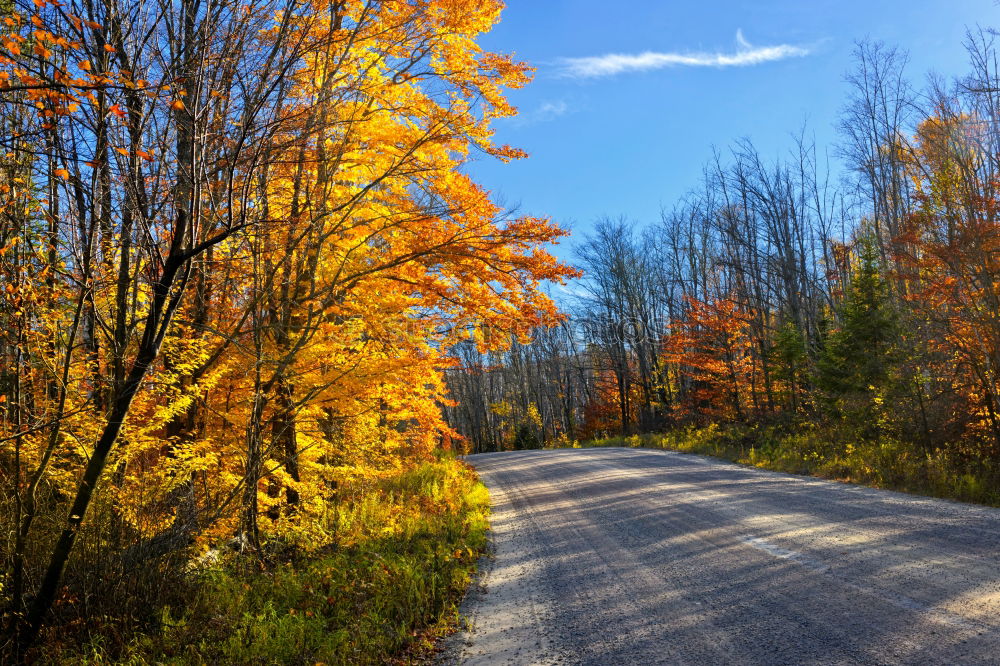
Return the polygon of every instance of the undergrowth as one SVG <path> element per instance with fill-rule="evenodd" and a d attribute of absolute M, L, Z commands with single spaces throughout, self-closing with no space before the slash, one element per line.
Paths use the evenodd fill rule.
<path fill-rule="evenodd" d="M 957 452 L 940 449 L 918 453 L 912 446 L 887 438 L 876 441 L 853 440 L 834 430 L 811 426 L 796 428 L 782 426 L 714 425 L 683 428 L 664 433 L 612 437 L 582 442 L 582 447 L 642 447 L 705 455 L 775 471 L 821 477 L 893 490 L 995 506 L 1000 506 L 1000 471 L 983 462 L 966 458 Z"/>
<path fill-rule="evenodd" d="M 454 626 L 458 604 L 485 545 L 489 504 L 488 493 L 469 467 L 455 459 L 441 458 L 367 487 L 337 508 L 338 547 L 310 554 L 272 546 L 266 559 L 229 555 L 227 561 L 193 575 L 184 607 L 163 606 L 147 630 L 117 644 L 107 633 L 91 636 L 82 648 L 49 643 L 39 661 L 76 664 L 370 664 L 422 662 L 432 654 L 432 640 Z"/>

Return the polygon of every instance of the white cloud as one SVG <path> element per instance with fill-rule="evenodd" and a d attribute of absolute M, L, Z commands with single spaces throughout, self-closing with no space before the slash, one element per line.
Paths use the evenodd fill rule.
<path fill-rule="evenodd" d="M 749 66 L 794 57 L 802 57 L 811 53 L 807 47 L 788 44 L 765 46 L 754 46 L 746 40 L 741 30 L 736 31 L 737 50 L 732 53 L 692 52 L 688 53 L 647 51 L 639 54 L 609 54 L 598 56 L 562 59 L 562 74 L 577 78 L 593 78 L 610 76 L 627 72 L 652 70 L 676 66 L 699 67 L 730 67 Z"/>
<path fill-rule="evenodd" d="M 517 126 L 523 126 L 552 121 L 559 117 L 564 115 L 570 111 L 569 105 L 562 100 L 544 102 L 537 108 L 529 112 L 520 114 L 513 118 L 513 123 Z"/>
<path fill-rule="evenodd" d="M 751 44 L 746 40 L 742 32 L 742 29 L 738 28 L 736 32 L 736 40 L 738 47 L 742 50 L 749 50 L 753 48 Z"/>
<path fill-rule="evenodd" d="M 551 120 L 557 117 L 564 115 L 568 109 L 566 102 L 561 100 L 554 102 L 544 102 L 535 113 L 539 121 Z"/>

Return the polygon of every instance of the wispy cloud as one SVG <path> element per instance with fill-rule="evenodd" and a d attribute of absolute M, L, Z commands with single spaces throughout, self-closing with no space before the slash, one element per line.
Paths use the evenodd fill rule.
<path fill-rule="evenodd" d="M 810 54 L 810 49 L 804 46 L 785 44 L 766 46 L 754 46 L 745 39 L 741 30 L 736 30 L 736 49 L 733 53 L 683 52 L 658 52 L 648 51 L 637 54 L 609 54 L 597 56 L 574 58 L 562 59 L 562 75 L 578 78 L 593 78 L 611 76 L 627 72 L 651 70 L 677 66 L 688 67 L 735 67 L 748 66 L 795 57 L 801 57 Z"/>
<path fill-rule="evenodd" d="M 534 109 L 528 112 L 520 114 L 512 119 L 513 124 L 517 126 L 526 126 L 551 121 L 564 115 L 570 111 L 569 105 L 563 100 L 546 101 Z"/>
<path fill-rule="evenodd" d="M 533 114 L 537 120 L 541 122 L 551 120 L 563 115 L 568 111 L 568 106 L 565 101 L 560 100 L 553 102 L 544 102 Z"/>

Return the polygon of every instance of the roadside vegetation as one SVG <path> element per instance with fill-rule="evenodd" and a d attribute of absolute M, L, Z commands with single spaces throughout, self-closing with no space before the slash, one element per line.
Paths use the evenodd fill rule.
<path fill-rule="evenodd" d="M 43 663 L 86 664 L 124 663 L 131 664 L 374 664 L 420 662 L 433 656 L 433 640 L 455 627 L 458 605 L 485 546 L 489 507 L 488 494 L 471 469 L 450 456 L 372 482 L 345 487 L 345 500 L 332 507 L 329 529 L 337 537 L 334 544 L 308 555 L 282 542 L 269 543 L 256 559 L 232 552 L 210 551 L 190 563 L 191 569 L 174 580 L 175 588 L 137 625 L 105 605 L 99 613 L 48 630 L 29 658 Z M 70 598 L 63 605 L 80 603 Z"/>
<path fill-rule="evenodd" d="M 915 452 L 907 443 L 884 439 L 878 442 L 860 440 L 852 444 L 843 444 L 846 438 L 840 433 L 804 427 L 791 429 L 779 426 L 713 425 L 692 427 L 664 433 L 609 437 L 577 443 L 577 447 L 640 447 L 711 456 L 738 463 L 780 472 L 807 475 L 917 494 L 996 506 L 1000 506 L 1000 472 L 982 462 L 949 455 L 947 451 Z"/>

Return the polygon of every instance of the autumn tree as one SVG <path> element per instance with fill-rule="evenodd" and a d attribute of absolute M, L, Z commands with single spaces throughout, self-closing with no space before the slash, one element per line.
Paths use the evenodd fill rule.
<path fill-rule="evenodd" d="M 682 317 L 672 323 L 672 329 L 664 344 L 664 351 L 669 362 L 679 365 L 688 383 L 681 409 L 698 416 L 717 416 L 740 419 L 745 418 L 748 408 L 747 396 L 753 369 L 749 337 L 747 333 L 750 318 L 730 299 L 721 298 L 707 303 L 689 299 L 687 310 Z"/>
<path fill-rule="evenodd" d="M 449 429 L 441 419 L 442 377 L 453 343 L 472 336 L 483 349 L 501 349 L 533 328 L 557 322 L 556 310 L 539 285 L 573 274 L 541 248 L 563 234 L 545 219 L 507 217 L 460 168 L 476 151 L 507 161 L 523 154 L 492 142 L 491 121 L 514 112 L 502 93 L 529 80 L 526 66 L 479 48 L 475 39 L 497 21 L 502 4 L 491 0 L 395 2 L 333 0 L 329 2 L 183 2 L 167 6 L 38 2 L 17 7 L 5 23 L 2 75 L 10 184 L 4 193 L 3 270 L 10 277 L 1 314 L 14 331 L 3 339 L 3 440 L 16 442 L 14 457 L 1 459 L 16 539 L 10 557 L 13 585 L 6 629 L 22 649 L 33 641 L 52 603 L 77 542 L 112 519 L 126 542 L 110 544 L 107 560 L 126 570 L 173 550 L 231 539 L 257 549 L 267 536 L 314 548 L 333 539 L 324 521 L 340 480 L 399 466 L 427 454 Z M 43 492 L 47 511 L 66 511 L 55 545 L 37 521 Z M 27 557 L 37 548 L 51 548 L 47 564 Z"/>

